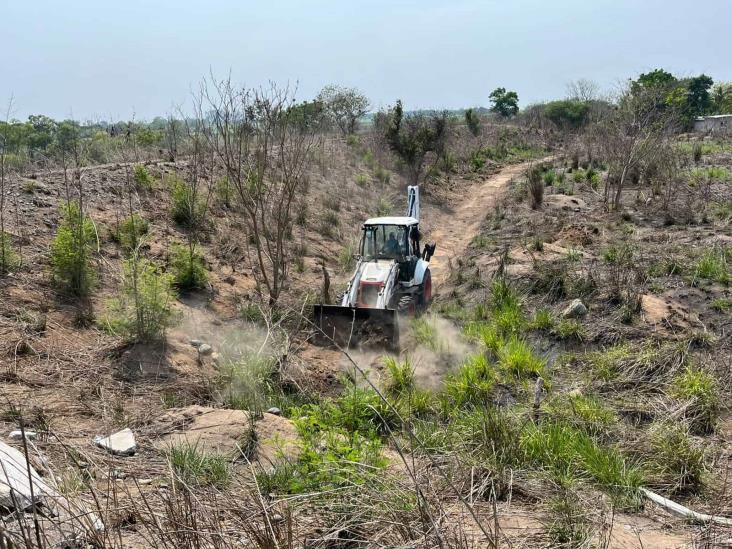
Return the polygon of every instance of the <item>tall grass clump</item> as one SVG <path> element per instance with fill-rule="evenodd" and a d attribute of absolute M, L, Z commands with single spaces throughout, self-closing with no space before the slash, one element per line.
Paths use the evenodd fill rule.
<path fill-rule="evenodd" d="M 231 480 L 231 470 L 230 465 L 226 457 L 220 455 L 206 453 L 204 448 L 199 448 L 197 444 L 183 443 L 183 444 L 171 446 L 166 452 L 169 463 L 178 480 L 187 485 L 210 486 L 221 488 L 228 486 Z"/>
<path fill-rule="evenodd" d="M 390 395 L 398 396 L 412 392 L 415 388 L 414 368 L 407 357 L 402 362 L 393 357 L 384 357 L 384 364 L 387 374 L 387 379 L 385 385 L 385 389 Z"/>
<path fill-rule="evenodd" d="M 532 167 L 527 174 L 528 183 L 527 187 L 531 201 L 531 205 L 532 209 L 539 209 L 543 203 L 545 184 L 542 179 L 541 170 L 537 167 Z M 548 185 L 552 183 L 547 183 Z"/>
<path fill-rule="evenodd" d="M 692 430 L 703 434 L 713 432 L 721 408 L 721 399 L 716 379 L 710 373 L 698 368 L 688 367 L 672 381 L 671 393 L 674 397 L 689 402 L 685 414 L 690 423 Z"/>
<path fill-rule="evenodd" d="M 81 210 L 78 202 L 71 202 L 61 206 L 61 220 L 51 247 L 51 262 L 53 279 L 62 290 L 78 297 L 84 297 L 89 295 L 94 285 L 96 273 L 92 264 L 93 245 L 96 238 L 96 233 L 92 222 Z"/>
<path fill-rule="evenodd" d="M 124 280 L 121 296 L 109 301 L 106 324 L 112 332 L 119 334 L 126 340 L 143 342 L 161 339 L 164 335 L 167 328 L 174 324 L 176 317 L 172 305 L 176 297 L 173 288 L 173 276 L 168 273 L 162 273 L 155 264 L 145 259 L 140 258 L 124 261 Z"/>
<path fill-rule="evenodd" d="M 706 466 L 704 449 L 695 443 L 690 435 L 688 426 L 682 423 L 664 424 L 657 427 L 651 434 L 651 445 L 650 462 L 648 466 L 652 485 L 662 489 L 672 495 L 699 493 L 705 487 Z"/>
<path fill-rule="evenodd" d="M 457 372 L 448 376 L 445 382 L 445 392 L 451 407 L 461 408 L 467 406 L 481 407 L 490 402 L 491 393 L 499 377 L 496 368 L 489 361 L 485 354 L 477 354 L 468 359 Z"/>
<path fill-rule="evenodd" d="M 731 280 L 729 269 L 729 264 L 728 251 L 719 247 L 715 247 L 704 252 L 695 265 L 694 270 L 694 279 L 704 279 L 717 282 L 724 284 L 729 284 Z"/>
<path fill-rule="evenodd" d="M 129 254 L 135 252 L 140 244 L 142 239 L 149 232 L 149 223 L 138 214 L 134 213 L 122 221 L 119 225 L 117 229 L 112 235 L 112 239 L 118 242 L 125 252 Z"/>

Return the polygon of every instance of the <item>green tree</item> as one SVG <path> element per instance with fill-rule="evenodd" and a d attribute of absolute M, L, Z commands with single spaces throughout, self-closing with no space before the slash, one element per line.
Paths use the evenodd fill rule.
<path fill-rule="evenodd" d="M 418 183 L 423 169 L 425 159 L 428 153 L 434 153 L 438 159 L 443 155 L 447 138 L 447 116 L 446 112 L 430 115 L 422 113 L 404 114 L 401 100 L 397 100 L 395 107 L 391 109 L 383 120 L 385 140 L 391 149 L 404 163 L 407 170 L 407 177 L 410 184 L 414 185 Z"/>
<path fill-rule="evenodd" d="M 707 114 L 711 111 L 712 105 L 710 90 L 714 82 L 711 77 L 702 74 L 685 81 L 687 92 L 687 96 L 686 107 L 688 116 L 693 117 L 699 116 Z"/>
<path fill-rule="evenodd" d="M 163 337 L 167 328 L 175 322 L 176 316 L 171 306 L 176 297 L 173 288 L 173 275 L 161 272 L 153 262 L 136 256 L 124 262 L 124 278 L 121 296 L 109 302 L 106 322 L 112 331 L 118 333 L 127 340 L 144 342 L 157 340 Z"/>
<path fill-rule="evenodd" d="M 490 110 L 505 118 L 509 118 L 518 114 L 519 109 L 518 104 L 518 94 L 514 91 L 508 91 L 502 87 L 498 87 L 489 96 L 491 104 Z"/>
<path fill-rule="evenodd" d="M 569 100 L 562 100 L 549 102 L 544 107 L 544 113 L 546 117 L 558 126 L 570 129 L 577 129 L 583 126 L 587 123 L 590 110 L 590 104 L 584 101 L 567 99 Z"/>
<path fill-rule="evenodd" d="M 732 114 L 732 83 L 726 82 L 722 82 L 714 85 L 711 91 L 712 109 L 715 114 Z"/>
<path fill-rule="evenodd" d="M 472 108 L 467 108 L 464 114 L 466 124 L 471 134 L 477 137 L 480 133 L 481 129 L 481 125 L 480 118 L 476 110 Z"/>
<path fill-rule="evenodd" d="M 84 216 L 78 202 L 74 201 L 61 206 L 61 221 L 51 247 L 51 262 L 54 278 L 63 290 L 78 297 L 88 296 L 94 284 L 95 278 L 95 273 L 91 263 L 95 233 L 94 227 L 90 219 Z"/>
<path fill-rule="evenodd" d="M 317 97 L 316 102 L 323 105 L 331 119 L 340 129 L 344 135 L 353 134 L 357 128 L 358 120 L 368 112 L 369 106 L 369 102 L 368 98 L 356 89 L 332 85 L 323 88 Z"/>

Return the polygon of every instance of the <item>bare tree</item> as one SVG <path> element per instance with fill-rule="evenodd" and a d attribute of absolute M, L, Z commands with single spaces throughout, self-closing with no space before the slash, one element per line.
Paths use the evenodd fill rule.
<path fill-rule="evenodd" d="M 223 167 L 239 199 L 238 210 L 242 212 L 252 239 L 255 255 L 255 273 L 260 289 L 266 289 L 270 306 L 276 305 L 288 273 L 288 239 L 293 226 L 292 206 L 307 190 L 307 172 L 311 159 L 311 151 L 317 142 L 317 135 L 309 127 L 296 124 L 293 118 L 294 93 L 287 87 L 281 88 L 273 84 L 265 89 L 237 89 L 228 78 L 220 81 L 203 81 L 196 109 L 198 118 L 205 121 L 206 134 L 216 157 Z"/>
<path fill-rule="evenodd" d="M 358 120 L 368 112 L 369 106 L 369 102 L 368 98 L 356 89 L 332 85 L 328 85 L 321 90 L 316 100 L 322 103 L 332 121 L 336 124 L 344 135 L 353 134 L 357 128 Z"/>
<path fill-rule="evenodd" d="M 659 109 L 661 90 L 647 89 L 632 93 L 626 90 L 619 100 L 617 106 L 612 115 L 599 125 L 596 137 L 609 163 L 609 170 L 604 194 L 605 202 L 609 208 L 617 210 L 621 204 L 622 191 L 633 173 L 638 173 L 644 164 L 653 160 L 660 152 L 673 129 L 677 127 L 678 117 L 673 109 Z"/>
<path fill-rule="evenodd" d="M 597 100 L 599 96 L 599 86 L 594 81 L 587 79 L 577 79 L 579 80 L 569 82 L 567 85 L 567 97 L 570 99 L 585 102 Z"/>
<path fill-rule="evenodd" d="M 8 129 L 10 114 L 12 108 L 13 100 L 12 95 L 8 102 L 4 124 L 0 133 L 0 275 L 4 274 L 8 271 L 11 261 L 10 255 L 11 255 L 8 235 L 5 233 L 5 210 L 6 188 L 7 169 L 6 162 L 8 135 Z"/>

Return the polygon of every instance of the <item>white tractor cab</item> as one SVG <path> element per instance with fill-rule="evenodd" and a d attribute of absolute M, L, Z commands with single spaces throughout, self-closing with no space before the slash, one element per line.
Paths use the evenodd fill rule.
<path fill-rule="evenodd" d="M 408 189 L 408 205 L 406 215 L 402 217 L 381 217 L 369 219 L 363 224 L 356 269 L 337 305 L 314 305 L 314 322 L 326 336 L 336 342 L 349 345 L 366 340 L 364 334 L 376 337 L 394 345 L 398 340 L 397 312 L 413 313 L 426 307 L 432 299 L 432 285 L 429 262 L 435 250 L 436 244 L 430 244 L 420 247 L 419 214 L 419 188 L 411 185 Z"/>

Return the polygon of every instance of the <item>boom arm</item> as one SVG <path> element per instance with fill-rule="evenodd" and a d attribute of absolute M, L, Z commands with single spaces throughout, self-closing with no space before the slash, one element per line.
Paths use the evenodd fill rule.
<path fill-rule="evenodd" d="M 408 217 L 412 217 L 419 221 L 420 215 L 419 186 L 408 186 L 408 203 L 406 215 Z"/>

